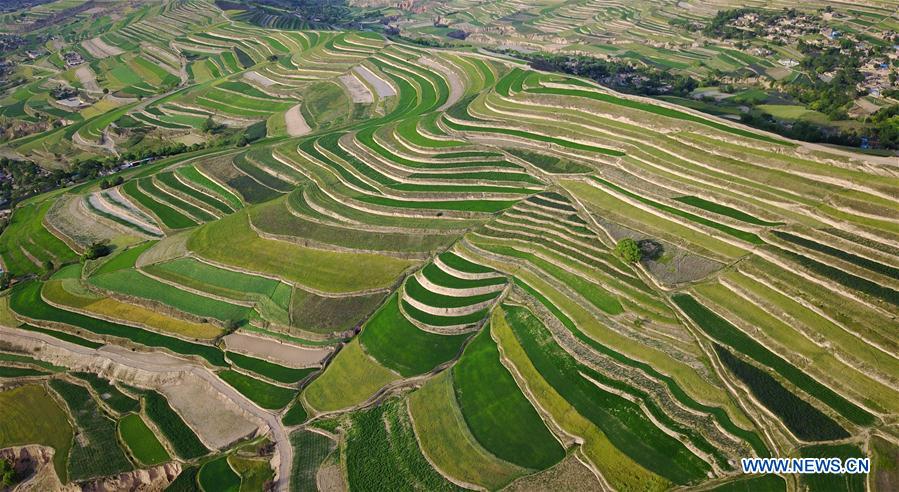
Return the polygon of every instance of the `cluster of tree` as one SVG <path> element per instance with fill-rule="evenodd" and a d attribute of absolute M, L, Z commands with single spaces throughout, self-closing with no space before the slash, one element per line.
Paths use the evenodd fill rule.
<path fill-rule="evenodd" d="M 783 19 L 793 19 L 802 14 L 793 9 L 785 9 L 781 11 L 774 11 L 756 8 L 739 8 L 735 9 L 718 11 L 716 16 L 712 18 L 702 31 L 706 36 L 724 39 L 752 39 L 764 35 L 767 27 Z M 751 26 L 735 26 L 733 22 L 744 16 L 753 14 L 757 17 Z"/>
<path fill-rule="evenodd" d="M 857 50 L 834 47 L 819 47 L 800 41 L 798 48 L 805 56 L 800 63 L 801 68 L 813 75 L 809 77 L 800 77 L 784 85 L 786 91 L 809 108 L 827 114 L 833 121 L 848 118 L 846 111 L 853 101 L 861 95 L 855 87 L 865 79 L 859 69 L 862 64 L 862 55 Z M 819 75 L 834 71 L 833 77 L 829 80 L 822 79 Z"/>
<path fill-rule="evenodd" d="M 894 105 L 880 110 L 868 119 L 868 124 L 859 128 L 843 129 L 828 127 L 802 120 L 798 121 L 780 121 L 768 114 L 758 110 L 750 111 L 741 115 L 741 121 L 750 126 L 782 135 L 786 137 L 802 141 L 826 143 L 845 146 L 858 147 L 865 143 L 872 148 L 899 150 L 899 105 Z"/>
<path fill-rule="evenodd" d="M 78 95 L 78 91 L 74 88 L 60 85 L 52 89 L 50 95 L 56 100 L 66 99 L 74 97 Z"/>
<path fill-rule="evenodd" d="M 622 92 L 643 95 L 687 95 L 698 86 L 698 82 L 690 76 L 677 74 L 651 66 L 637 66 L 627 61 L 614 59 L 608 60 L 582 55 L 573 55 L 553 54 L 541 52 L 523 53 L 512 50 L 497 50 L 498 52 L 526 60 L 536 70 L 555 71 L 589 78 L 603 85 Z"/>
<path fill-rule="evenodd" d="M 112 251 L 108 241 L 107 240 L 94 242 L 88 246 L 82 255 L 83 260 L 94 260 L 109 255 Z"/>
<path fill-rule="evenodd" d="M 101 189 L 106 189 L 123 184 L 125 179 L 120 175 L 110 179 L 104 178 L 100 181 L 99 185 Z"/>
<path fill-rule="evenodd" d="M 400 34 L 399 28 L 389 27 L 384 29 L 384 31 L 388 38 L 395 41 L 404 41 L 426 47 L 441 48 L 455 48 L 471 46 L 465 43 L 448 41 L 442 41 L 438 39 L 430 37 L 407 37 Z M 463 38 L 454 38 L 457 39 L 465 39 Z"/>
<path fill-rule="evenodd" d="M 75 161 L 69 170 L 56 169 L 46 170 L 31 161 L 5 158 L 0 158 L 0 202 L 6 208 L 28 197 L 76 182 L 86 181 L 97 178 L 105 171 L 111 171 L 123 162 L 131 162 L 174 155 L 204 149 L 206 145 L 201 143 L 188 146 L 182 143 L 169 143 L 161 145 L 128 151 L 117 157 L 98 157 Z M 114 186 L 121 183 L 121 176 L 105 180 L 108 186 Z M 227 141 L 228 145 L 236 143 L 237 137 L 231 141 Z"/>
<path fill-rule="evenodd" d="M 6 459 L 0 459 L 0 488 L 12 487 L 18 480 L 17 474 L 11 461 Z"/>
<path fill-rule="evenodd" d="M 626 238 L 618 241 L 615 248 L 615 254 L 622 259 L 628 262 L 633 263 L 639 262 L 642 258 L 642 252 L 637 242 L 631 238 Z"/>
<path fill-rule="evenodd" d="M 218 123 L 210 116 L 204 122 L 201 129 L 207 133 L 220 136 L 211 146 L 215 146 L 236 145 L 241 147 L 265 137 L 267 133 L 267 128 L 265 120 L 253 124 L 243 129 L 232 129 L 222 124 Z"/>
<path fill-rule="evenodd" d="M 252 20 L 263 20 L 269 25 L 278 24 L 272 19 L 279 18 L 289 18 L 289 25 L 297 24 L 313 29 L 358 28 L 361 22 L 372 21 L 380 16 L 380 10 L 372 10 L 350 7 L 345 0 L 255 0 L 240 2 L 235 2 L 227 0 L 216 0 L 216 4 L 222 9 L 237 9 L 245 11 L 241 18 Z"/>

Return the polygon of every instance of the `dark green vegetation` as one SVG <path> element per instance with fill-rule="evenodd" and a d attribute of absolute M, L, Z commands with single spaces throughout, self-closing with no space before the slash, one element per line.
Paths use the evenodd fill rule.
<path fill-rule="evenodd" d="M 228 359 L 237 366 L 243 369 L 251 371 L 276 381 L 287 384 L 295 383 L 305 378 L 317 369 L 313 368 L 296 369 L 283 366 L 260 359 L 251 357 L 233 352 L 227 352 Z"/>
<path fill-rule="evenodd" d="M 353 414 L 347 436 L 346 461 L 350 489 L 365 491 L 396 490 L 458 490 L 431 467 L 418 448 L 413 431 L 405 410 L 405 402 L 401 400 L 393 400 L 374 408 Z"/>
<path fill-rule="evenodd" d="M 397 296 L 393 295 L 371 318 L 362 330 L 361 341 L 367 352 L 373 356 L 377 361 L 407 377 L 428 372 L 436 366 L 449 360 L 458 354 L 462 345 L 469 335 L 441 335 L 423 331 L 406 319 L 400 311 Z"/>
<path fill-rule="evenodd" d="M 335 449 L 336 445 L 334 441 L 318 433 L 301 429 L 290 434 L 290 443 L 294 450 L 294 458 L 290 488 L 293 492 L 316 490 L 316 474 L 320 466 L 327 456 Z"/>
<path fill-rule="evenodd" d="M 820 400 L 854 423 L 861 425 L 871 425 L 875 418 L 870 414 L 839 395 L 829 388 L 810 377 L 806 372 L 802 371 L 770 351 L 747 335 L 688 295 L 679 293 L 671 299 L 704 331 L 716 340 L 732 347 L 741 353 L 764 365 L 769 367 L 804 391 Z"/>
<path fill-rule="evenodd" d="M 827 416 L 785 388 L 775 379 L 763 371 L 752 365 L 743 361 L 717 344 L 715 350 L 723 364 L 742 382 L 746 385 L 757 399 L 767 408 L 781 419 L 794 435 L 805 441 L 814 441 L 842 439 L 849 436 L 848 432 Z"/>
<path fill-rule="evenodd" d="M 174 481 L 166 488 L 166 492 L 196 492 L 200 490 L 198 485 L 197 478 L 199 471 L 199 467 L 194 465 L 183 468 L 182 471 Z"/>
<path fill-rule="evenodd" d="M 60 379 L 54 379 L 49 382 L 51 388 L 65 401 L 71 415 L 77 425 L 80 432 L 84 434 L 84 439 L 75 439 L 68 460 L 69 477 L 73 480 L 80 480 L 119 473 L 132 469 L 132 465 L 119 445 L 116 430 L 116 423 L 102 411 L 86 388 Z"/>
<path fill-rule="evenodd" d="M 198 476 L 198 481 L 203 490 L 210 491 L 233 492 L 239 492 L 241 484 L 241 477 L 231 468 L 225 455 L 212 461 L 208 462 L 201 467 Z"/>
<path fill-rule="evenodd" d="M 536 469 L 547 468 L 564 458 L 564 451 L 550 431 L 546 427 L 539 415 L 519 389 L 513 377 L 501 363 L 498 349 L 491 337 L 488 327 L 475 337 L 467 347 L 460 361 L 452 370 L 456 395 L 465 420 L 476 439 L 489 451 L 500 458 L 527 468 Z"/>
<path fill-rule="evenodd" d="M 124 394 L 107 380 L 94 374 L 85 372 L 74 372 L 73 375 L 88 382 L 103 402 L 115 411 L 119 413 L 126 413 L 138 409 L 140 405 L 138 401 Z"/>
<path fill-rule="evenodd" d="M 143 420 L 139 414 L 130 414 L 123 417 L 119 422 L 119 434 L 137 461 L 144 465 L 156 465 L 170 460 L 170 456 L 152 431 Z"/>
<path fill-rule="evenodd" d="M 273 385 L 232 370 L 225 370 L 217 373 L 220 378 L 224 380 L 244 395 L 262 407 L 268 409 L 280 409 L 286 406 L 294 397 L 295 391 L 291 389 Z"/>
<path fill-rule="evenodd" d="M 866 490 L 866 474 L 861 473 L 857 474 L 810 474 L 802 476 L 802 480 L 811 492 L 862 492 Z M 822 444 L 800 448 L 799 453 L 803 458 L 839 458 L 844 461 L 848 458 L 863 458 L 868 457 L 856 446 L 851 444 L 833 445 L 826 445 Z"/>
<path fill-rule="evenodd" d="M 544 378 L 582 415 L 604 431 L 611 442 L 634 460 L 650 470 L 676 483 L 687 483 L 701 479 L 709 466 L 694 455 L 678 441 L 664 433 L 649 420 L 639 406 L 620 396 L 602 389 L 583 377 L 582 373 L 613 387 L 621 388 L 621 383 L 614 381 L 579 363 L 553 342 L 551 334 L 533 314 L 525 308 L 510 306 L 503 306 L 507 310 L 509 323 L 533 364 Z"/>
<path fill-rule="evenodd" d="M 170 406 L 164 396 L 154 391 L 150 391 L 144 397 L 145 411 L 147 415 L 160 430 L 178 455 L 185 459 L 191 459 L 206 455 L 209 451 L 196 436 L 193 432 Z"/>

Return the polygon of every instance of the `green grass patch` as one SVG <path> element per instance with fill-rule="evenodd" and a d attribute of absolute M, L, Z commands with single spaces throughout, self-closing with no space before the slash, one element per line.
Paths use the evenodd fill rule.
<path fill-rule="evenodd" d="M 399 309 L 398 295 L 394 294 L 366 323 L 359 338 L 368 353 L 383 365 L 407 377 L 427 372 L 456 356 L 469 334 L 453 335 L 440 335 L 420 330 L 403 316 Z"/>
<path fill-rule="evenodd" d="M 152 466 L 167 462 L 171 459 L 168 453 L 153 432 L 147 425 L 139 414 L 128 414 L 119 420 L 119 434 L 137 461 L 146 466 Z"/>
<path fill-rule="evenodd" d="M 829 406 L 849 420 L 858 425 L 872 425 L 875 421 L 874 416 L 841 396 L 826 386 L 812 378 L 806 373 L 772 352 L 728 322 L 704 306 L 687 294 L 678 294 L 672 297 L 673 302 L 685 312 L 704 332 L 717 341 L 733 347 L 737 351 L 770 368 L 801 389 Z"/>
<path fill-rule="evenodd" d="M 53 465 L 57 475 L 64 484 L 68 482 L 67 460 L 73 443 L 73 430 L 66 413 L 47 392 L 42 385 L 25 385 L 0 392 L 0 406 L 3 416 L 0 420 L 0 448 L 23 445 L 36 444 L 48 446 L 54 449 Z"/>
<path fill-rule="evenodd" d="M 218 376 L 245 396 L 263 408 L 275 410 L 280 409 L 288 405 L 293 399 L 296 393 L 294 390 L 273 385 L 232 370 L 226 370 L 217 372 Z"/>
<path fill-rule="evenodd" d="M 227 492 L 239 492 L 241 487 L 241 477 L 233 470 L 228 462 L 228 456 L 223 456 L 212 461 L 205 463 L 200 469 L 198 476 L 198 482 L 204 491 Z"/>
<path fill-rule="evenodd" d="M 197 437 L 191 429 L 171 407 L 164 396 L 154 391 L 149 391 L 144 397 L 145 411 L 147 415 L 160 430 L 180 458 L 189 460 L 206 455 L 210 452 Z"/>
<path fill-rule="evenodd" d="M 472 433 L 482 446 L 500 458 L 527 468 L 539 470 L 547 468 L 561 460 L 565 455 L 564 450 L 546 427 L 540 416 L 521 392 L 512 376 L 501 362 L 499 352 L 488 327 L 482 330 L 466 348 L 462 358 L 452 370 L 456 395 L 465 420 Z"/>
<path fill-rule="evenodd" d="M 70 413 L 84 439 L 75 439 L 68 460 L 69 477 L 73 480 L 84 480 L 90 478 L 111 475 L 131 470 L 133 467 L 118 443 L 116 425 L 101 409 L 93 399 L 86 388 L 58 379 L 49 381 L 50 387 L 65 401 Z"/>

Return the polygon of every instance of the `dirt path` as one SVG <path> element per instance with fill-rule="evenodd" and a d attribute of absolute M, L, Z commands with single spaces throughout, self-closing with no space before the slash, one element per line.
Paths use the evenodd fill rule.
<path fill-rule="evenodd" d="M 306 135 L 311 132 L 311 128 L 305 120 L 300 110 L 300 104 L 297 104 L 288 110 L 285 114 L 285 119 L 288 135 L 294 137 Z"/>
<path fill-rule="evenodd" d="M 287 432 L 283 426 L 278 415 L 261 408 L 218 378 L 207 368 L 163 352 L 133 352 L 129 349 L 113 345 L 92 349 L 71 343 L 43 334 L 4 326 L 0 326 L 0 333 L 4 340 L 11 341 L 19 340 L 27 344 L 42 343 L 71 354 L 73 358 L 84 359 L 104 359 L 127 368 L 159 374 L 184 372 L 189 373 L 203 380 L 210 386 L 250 415 L 259 419 L 269 427 L 277 451 L 273 462 L 276 466 L 276 490 L 287 491 L 293 458 L 293 452 Z"/>

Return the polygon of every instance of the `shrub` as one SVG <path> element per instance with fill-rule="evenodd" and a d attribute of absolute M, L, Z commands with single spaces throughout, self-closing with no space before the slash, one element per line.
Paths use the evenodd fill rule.
<path fill-rule="evenodd" d="M 642 254 L 640 247 L 634 239 L 626 238 L 621 240 L 616 244 L 615 251 L 616 255 L 617 255 L 624 260 L 632 263 L 640 261 Z"/>
<path fill-rule="evenodd" d="M 3 459 L 5 460 L 0 460 L 0 486 L 4 487 L 8 487 L 12 486 L 16 482 L 18 478 L 12 464 L 10 460 Z"/>
<path fill-rule="evenodd" d="M 87 248 L 83 254 L 83 258 L 86 260 L 91 260 L 106 256 L 111 253 L 111 249 L 107 241 L 98 241 L 94 242 Z"/>

